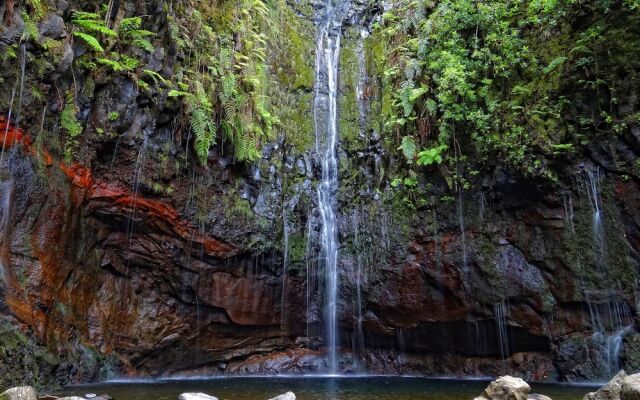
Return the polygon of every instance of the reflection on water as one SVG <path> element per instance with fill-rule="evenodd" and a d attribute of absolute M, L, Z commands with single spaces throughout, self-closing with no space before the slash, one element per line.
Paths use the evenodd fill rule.
<path fill-rule="evenodd" d="M 134 399 L 139 400 L 176 400 L 181 392 L 203 392 L 217 397 L 221 400 L 243 399 L 252 400 L 265 400 L 288 391 L 293 391 L 299 400 L 366 400 L 374 399 L 387 400 L 415 400 L 419 399 L 438 400 L 469 400 L 478 396 L 487 385 L 489 381 L 475 380 L 454 380 L 394 377 L 284 377 L 262 378 L 216 378 L 204 380 L 162 380 L 153 382 L 123 383 L 110 383 L 66 388 L 57 395 L 82 395 L 86 393 L 109 394 L 116 400 Z M 532 384 L 532 392 L 544 394 L 556 400 L 580 400 L 587 392 L 592 391 L 592 387 L 552 384 Z"/>

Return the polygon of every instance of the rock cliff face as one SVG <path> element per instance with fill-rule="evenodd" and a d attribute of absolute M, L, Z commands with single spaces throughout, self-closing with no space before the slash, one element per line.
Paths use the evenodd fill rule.
<path fill-rule="evenodd" d="M 179 104 L 165 93 L 142 91 L 128 75 L 70 67 L 81 50 L 70 41 L 70 9 L 83 6 L 77 2 L 49 1 L 34 39 L 17 42 L 25 27 L 18 11 L 1 8 L 2 42 L 17 48 L 17 60 L 26 59 L 24 76 L 13 60 L 3 59 L 0 111 L 20 114 L 18 128 L 14 118 L 0 120 L 2 225 L 0 244 L 0 312 L 4 323 L 25 345 L 0 342 L 1 365 L 30 364 L 36 371 L 31 379 L 50 385 L 41 375 L 55 376 L 57 381 L 87 381 L 122 375 L 133 376 L 299 372 L 319 371 L 325 368 L 322 344 L 322 284 L 317 257 L 317 215 L 314 183 L 320 171 L 313 150 L 297 151 L 284 135 L 263 146 L 261 157 L 254 163 L 234 162 L 223 143 L 210 152 L 207 167 L 197 166 Z M 498 161 L 483 168 L 470 189 L 452 194 L 440 177 L 424 177 L 440 198 L 421 204 L 389 186 L 387 172 L 394 166 L 382 140 L 373 133 L 354 145 L 346 135 L 341 149 L 340 228 L 340 340 L 343 371 L 483 376 L 509 372 L 530 379 L 600 380 L 623 366 L 630 372 L 639 367 L 636 295 L 640 245 L 640 175 L 622 162 L 640 155 L 639 127 L 611 142 L 591 144 L 580 157 L 560 167 L 559 182 L 537 181 L 505 169 Z M 358 4 L 346 28 L 341 77 L 341 132 L 350 130 L 377 99 L 371 94 L 367 104 L 349 99 L 363 77 L 358 65 L 360 31 L 377 11 Z M 60 95 L 73 85 L 80 95 L 78 117 L 86 128 L 72 161 L 65 160 L 58 120 L 63 101 Z M 291 85 L 285 75 L 273 89 L 297 107 L 282 124 L 311 137 L 310 85 Z M 150 15 L 149 29 L 166 33 L 168 20 L 175 17 L 165 1 L 139 2 L 115 1 L 115 15 Z M 169 75 L 179 73 L 182 56 L 159 34 L 155 52 L 144 56 L 145 68 Z M 312 6 L 296 4 L 300 33 L 313 43 Z M 302 43 L 293 55 L 305 61 L 313 58 L 313 47 Z M 9 87 L 25 78 L 18 108 Z M 626 108 L 640 109 L 636 92 L 625 95 Z M 43 44 L 48 38 L 60 42 L 60 52 L 52 55 Z M 286 59 L 272 60 L 275 75 L 282 74 Z M 375 93 L 375 79 L 368 79 L 365 93 Z M 22 362 L 17 352 L 38 354 Z"/>

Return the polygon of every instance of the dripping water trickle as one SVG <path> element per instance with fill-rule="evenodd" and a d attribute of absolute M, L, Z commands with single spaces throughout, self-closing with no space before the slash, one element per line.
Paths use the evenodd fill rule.
<path fill-rule="evenodd" d="M 599 167 L 594 168 L 596 169 L 588 169 L 586 172 L 586 191 L 593 214 L 593 231 L 594 251 L 596 251 L 596 261 L 599 267 L 602 267 L 605 260 L 605 250 L 603 218 L 601 207 L 601 193 L 600 189 L 601 173 Z"/>
<path fill-rule="evenodd" d="M 130 246 L 132 243 L 134 234 L 136 217 L 138 196 L 143 176 L 143 169 L 146 157 L 146 152 L 148 144 L 149 130 L 145 129 L 143 132 L 144 135 L 142 144 L 139 150 L 134 169 L 133 190 L 134 201 L 128 229 Z"/>
<path fill-rule="evenodd" d="M 465 289 L 465 294 L 468 295 L 469 291 L 469 286 L 468 274 L 469 276 L 468 263 L 465 228 L 464 211 L 462 188 L 458 189 L 458 218 L 459 226 L 461 237 L 461 244 L 463 263 L 463 285 Z"/>
<path fill-rule="evenodd" d="M 355 284 L 356 288 L 356 299 L 354 311 L 355 331 L 353 339 L 353 355 L 363 357 L 365 344 L 364 343 L 363 321 L 362 306 L 362 283 L 363 279 L 362 272 L 362 261 L 361 259 L 362 247 L 360 239 L 359 227 L 360 223 L 360 214 L 357 212 L 352 215 L 352 225 L 354 229 L 354 241 L 357 253 L 356 258 Z"/>
<path fill-rule="evenodd" d="M 507 324 L 508 311 L 508 307 L 505 302 L 501 302 L 494 305 L 494 313 L 496 321 L 497 337 L 499 350 L 503 366 L 503 372 L 508 373 L 507 360 L 509 356 L 509 344 Z"/>
<path fill-rule="evenodd" d="M 307 241 L 305 251 L 306 279 L 306 337 L 308 346 L 310 349 L 311 339 L 313 334 L 312 330 L 313 300 L 315 292 L 315 270 L 312 255 L 312 220 L 310 217 L 307 222 L 306 230 L 307 234 Z"/>
<path fill-rule="evenodd" d="M 286 209 L 288 208 L 287 202 L 283 202 L 282 218 L 283 222 L 283 264 L 282 281 L 281 304 L 281 319 L 280 324 L 281 334 L 284 334 L 287 330 L 287 316 L 286 312 L 287 300 L 287 280 L 289 257 L 289 227 Z"/>

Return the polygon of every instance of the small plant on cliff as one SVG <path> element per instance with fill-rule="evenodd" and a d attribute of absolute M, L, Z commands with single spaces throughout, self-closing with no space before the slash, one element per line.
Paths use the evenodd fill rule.
<path fill-rule="evenodd" d="M 141 29 L 142 23 L 142 17 L 136 17 L 126 18 L 122 20 L 118 29 L 118 37 L 123 43 L 138 47 L 149 52 L 154 52 L 154 47 L 148 38 L 153 36 L 156 34 L 150 31 Z"/>
<path fill-rule="evenodd" d="M 74 11 L 72 19 L 72 23 L 75 27 L 73 34 L 76 37 L 80 39 L 88 46 L 90 50 L 101 53 L 105 50 L 99 36 L 116 37 L 119 35 L 113 29 L 108 28 L 104 20 L 99 14 L 80 11 Z"/>
<path fill-rule="evenodd" d="M 278 124 L 278 119 L 270 113 L 267 107 L 267 64 L 267 37 L 263 31 L 270 29 L 269 19 L 271 11 L 282 6 L 281 1 L 267 3 L 262 0 L 243 0 L 236 3 L 221 3 L 215 13 L 208 13 L 206 8 L 193 10 L 188 27 L 170 21 L 170 32 L 172 40 L 188 55 L 189 67 L 182 87 L 169 93 L 175 97 L 182 97 L 185 101 L 191 127 L 194 134 L 194 149 L 201 163 L 205 163 L 209 149 L 216 141 L 216 134 L 221 140 L 233 145 L 235 159 L 239 161 L 252 161 L 260 156 L 259 148 L 261 141 L 271 136 L 274 125 Z"/>
<path fill-rule="evenodd" d="M 83 130 L 82 126 L 76 117 L 77 109 L 74 96 L 73 91 L 69 91 L 66 96 L 65 104 L 60 115 L 60 125 L 67 134 L 68 138 L 66 142 L 64 151 L 65 155 L 65 159 L 70 160 L 72 159 L 73 148 L 77 142 L 77 137 L 81 134 Z"/>
<path fill-rule="evenodd" d="M 169 92 L 168 97 L 183 97 L 186 101 L 190 118 L 190 124 L 194 137 L 194 148 L 199 161 L 202 165 L 206 165 L 210 147 L 215 144 L 217 132 L 215 122 L 212 117 L 213 109 L 212 105 L 201 83 L 199 82 L 194 82 L 194 94 L 181 90 L 173 90 Z"/>

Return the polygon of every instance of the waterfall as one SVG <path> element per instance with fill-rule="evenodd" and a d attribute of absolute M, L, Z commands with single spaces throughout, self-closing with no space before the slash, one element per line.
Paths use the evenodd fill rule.
<path fill-rule="evenodd" d="M 600 366 L 602 377 L 609 378 L 618 372 L 620 368 L 620 353 L 624 336 L 632 331 L 633 327 L 633 320 L 630 309 L 626 303 L 614 303 L 616 302 L 603 305 L 593 305 L 588 303 L 593 332 L 591 337 L 594 344 L 603 358 L 604 364 Z M 608 319 L 608 323 L 602 321 Z"/>
<path fill-rule="evenodd" d="M 508 372 L 507 367 L 507 360 L 510 354 L 509 351 L 509 342 L 507 324 L 508 306 L 505 302 L 501 302 L 494 305 L 494 314 L 495 314 L 498 343 L 500 354 L 503 364 L 503 372 L 506 373 Z"/>
<path fill-rule="evenodd" d="M 316 140 L 316 149 L 322 165 L 322 178 L 317 188 L 318 206 L 321 222 L 321 231 L 320 235 L 321 253 L 325 276 L 324 288 L 325 304 L 325 345 L 327 349 L 329 373 L 337 373 L 337 356 L 338 338 L 337 319 L 338 273 L 337 269 L 338 245 L 336 218 L 336 192 L 338 185 L 338 166 L 336 149 L 338 136 L 337 110 L 338 78 L 342 25 L 350 1 L 328 0 L 319 19 L 316 47 L 316 82 L 314 104 L 314 121 Z"/>

